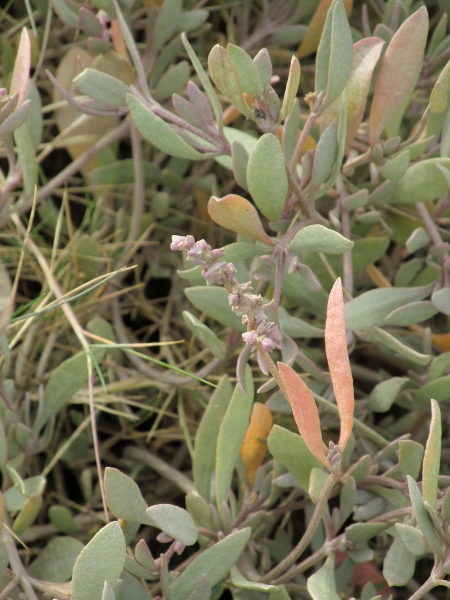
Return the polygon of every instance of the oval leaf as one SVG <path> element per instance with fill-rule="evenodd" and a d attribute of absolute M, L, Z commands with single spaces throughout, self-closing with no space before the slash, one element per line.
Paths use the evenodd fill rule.
<path fill-rule="evenodd" d="M 180 507 L 169 504 L 158 504 L 147 508 L 147 514 L 156 526 L 169 536 L 187 546 L 195 544 L 197 540 L 198 536 L 197 528 L 192 518 L 188 512 Z"/>
<path fill-rule="evenodd" d="M 369 133 L 370 145 L 373 146 L 378 140 L 389 119 L 402 104 L 405 98 L 410 92 L 415 83 L 423 62 L 423 58 L 428 31 L 428 15 L 425 7 L 421 7 L 406 20 L 394 35 L 382 60 L 380 69 L 377 77 L 371 109 Z"/>
<path fill-rule="evenodd" d="M 353 248 L 354 242 L 344 237 L 340 234 L 319 224 L 314 224 L 303 228 L 296 234 L 289 245 L 289 250 L 300 257 L 302 252 L 321 252 L 333 254 L 341 254 Z"/>
<path fill-rule="evenodd" d="M 102 600 L 105 579 L 114 589 L 125 565 L 126 552 L 126 542 L 120 526 L 117 522 L 112 522 L 101 529 L 83 549 L 76 560 L 73 572 L 72 585 L 72 600 Z"/>
<path fill-rule="evenodd" d="M 230 194 L 221 198 L 211 197 L 208 203 L 208 212 L 213 221 L 225 228 L 247 236 L 264 243 L 273 246 L 274 243 L 264 230 L 257 212 L 253 205 L 247 200 L 241 196 L 236 194 Z"/>
<path fill-rule="evenodd" d="M 285 205 L 288 183 L 282 149 L 277 137 L 270 133 L 266 133 L 259 139 L 250 155 L 247 170 L 247 181 L 250 192 L 259 210 L 269 219 L 273 221 L 278 220 Z"/>
<path fill-rule="evenodd" d="M 338 277 L 329 295 L 325 328 L 325 346 L 327 358 L 341 424 L 339 447 L 343 452 L 352 431 L 354 412 L 354 394 L 353 381 L 348 354 L 346 335 L 343 293 L 341 281 Z"/>
<path fill-rule="evenodd" d="M 279 361 L 278 366 L 281 378 L 285 387 L 287 398 L 291 405 L 295 421 L 300 434 L 311 452 L 324 466 L 331 470 L 331 466 L 325 454 L 320 425 L 320 421 L 316 404 L 312 393 L 298 374 L 289 366 Z"/>
<path fill-rule="evenodd" d="M 103 103 L 121 107 L 127 106 L 126 96 L 129 91 L 129 87 L 119 79 L 108 74 L 91 68 L 87 68 L 74 79 L 74 83 L 80 91 L 82 93 L 90 97 Z"/>
<path fill-rule="evenodd" d="M 106 499 L 109 508 L 114 515 L 118 518 L 136 523 L 151 525 L 153 524 L 146 513 L 147 505 L 143 497 L 137 484 L 128 476 L 116 468 L 108 467 L 105 470 L 104 480 Z"/>
<path fill-rule="evenodd" d="M 228 44 L 226 51 L 227 51 L 233 61 L 239 76 L 240 81 L 243 91 L 253 98 L 258 98 L 262 94 L 264 89 L 261 83 L 258 70 L 256 66 L 248 54 L 241 48 L 233 44 Z"/>

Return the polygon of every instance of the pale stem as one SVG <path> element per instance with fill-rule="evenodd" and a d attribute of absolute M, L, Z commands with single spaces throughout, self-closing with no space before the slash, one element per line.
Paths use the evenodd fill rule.
<path fill-rule="evenodd" d="M 294 549 L 275 567 L 261 578 L 259 582 L 266 583 L 271 582 L 285 573 L 296 561 L 308 547 L 321 521 L 327 506 L 328 501 L 335 484 L 339 479 L 339 474 L 332 472 L 328 477 L 322 490 L 310 521 L 304 534 Z"/>
<path fill-rule="evenodd" d="M 291 172 L 294 172 L 311 127 L 319 116 L 319 110 L 322 103 L 323 97 L 323 92 L 320 92 L 314 104 L 313 109 L 308 118 L 303 128 L 300 136 L 297 142 L 291 161 L 289 168 Z"/>

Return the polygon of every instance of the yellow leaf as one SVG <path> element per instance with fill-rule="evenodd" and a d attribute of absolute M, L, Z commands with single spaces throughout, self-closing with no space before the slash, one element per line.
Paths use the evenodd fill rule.
<path fill-rule="evenodd" d="M 255 402 L 253 405 L 252 413 L 247 432 L 241 447 L 241 456 L 247 475 L 250 487 L 252 488 L 256 471 L 262 465 L 267 449 L 267 445 L 266 440 L 272 428 L 272 417 L 271 412 L 263 403 Z"/>

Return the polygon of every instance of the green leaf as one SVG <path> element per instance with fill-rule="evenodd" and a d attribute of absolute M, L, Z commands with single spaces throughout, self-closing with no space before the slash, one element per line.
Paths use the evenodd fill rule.
<path fill-rule="evenodd" d="M 381 347 L 385 346 L 394 352 L 412 363 L 424 366 L 428 364 L 430 360 L 430 355 L 421 354 L 409 346 L 398 336 L 389 333 L 383 329 L 376 327 L 374 327 L 363 333 L 364 340 L 374 343 Z"/>
<path fill-rule="evenodd" d="M 231 327 L 236 330 L 242 332 L 246 330 L 242 323 L 241 318 L 234 314 L 231 310 L 228 301 L 228 294 L 225 288 L 214 286 L 197 286 L 185 289 L 185 293 L 189 300 L 197 309 L 211 317 L 226 327 Z"/>
<path fill-rule="evenodd" d="M 208 66 L 211 77 L 218 88 L 233 105 L 246 117 L 254 121 L 255 116 L 243 97 L 243 91 L 237 69 L 230 55 L 224 48 L 219 45 L 215 45 L 210 52 L 208 59 Z"/>
<path fill-rule="evenodd" d="M 352 542 L 357 544 L 368 541 L 374 537 L 379 533 L 387 529 L 392 526 L 392 523 L 386 523 L 381 522 L 377 523 L 355 523 L 349 526 L 345 529 L 346 537 Z"/>
<path fill-rule="evenodd" d="M 389 410 L 396 399 L 403 385 L 410 380 L 408 377 L 394 377 L 381 382 L 376 385 L 370 394 L 368 401 L 369 409 L 375 412 L 385 412 Z"/>
<path fill-rule="evenodd" d="M 214 392 L 210 399 L 197 430 L 195 441 L 193 460 L 193 479 L 197 491 L 208 503 L 210 499 L 212 479 L 215 465 L 217 441 L 219 429 L 229 404 L 233 391 L 229 379 L 225 376 L 220 381 L 218 387 Z"/>
<path fill-rule="evenodd" d="M 437 502 L 438 480 L 441 457 L 441 441 L 442 435 L 441 414 L 439 405 L 436 400 L 431 399 L 431 413 L 432 417 L 430 422 L 428 439 L 427 440 L 423 462 L 422 481 L 422 492 L 424 502 L 428 502 L 431 508 L 435 511 L 437 510 Z"/>
<path fill-rule="evenodd" d="M 108 467 L 105 470 L 104 480 L 106 500 L 109 508 L 116 517 L 124 520 L 142 524 L 153 525 L 152 521 L 147 515 L 147 504 L 144 499 L 137 484 L 128 476 L 116 468 Z"/>
<path fill-rule="evenodd" d="M 147 508 L 147 514 L 153 522 L 153 525 L 160 529 L 169 536 L 187 546 L 195 544 L 198 537 L 197 528 L 190 514 L 185 510 L 177 506 L 169 504 L 158 504 Z"/>
<path fill-rule="evenodd" d="M 420 556 L 426 552 L 427 548 L 422 534 L 418 528 L 402 523 L 396 523 L 395 526 L 400 538 L 404 544 L 414 556 Z"/>
<path fill-rule="evenodd" d="M 176 64 L 171 66 L 161 77 L 159 80 L 155 90 L 155 96 L 161 101 L 172 97 L 172 95 L 185 88 L 190 78 L 190 67 L 187 61 L 181 61 Z"/>
<path fill-rule="evenodd" d="M 211 600 L 211 586 L 207 577 L 202 575 L 198 580 L 196 585 L 194 589 L 188 599 L 189 600 Z"/>
<path fill-rule="evenodd" d="M 342 488 L 340 494 L 339 511 L 340 509 L 340 522 L 342 526 L 352 514 L 355 507 L 356 501 L 356 490 L 357 492 L 356 483 L 354 477 L 350 476 L 345 483 Z"/>
<path fill-rule="evenodd" d="M 449 393 L 450 375 L 446 375 L 427 383 L 419 389 L 420 390 L 415 391 L 415 395 L 419 402 L 425 403 L 429 404 L 428 403 L 432 397 L 439 402 L 443 402 L 449 399 Z"/>
<path fill-rule="evenodd" d="M 111 586 L 108 581 L 105 581 L 102 596 L 102 600 L 116 600 L 116 596 L 115 595 L 114 590 Z"/>
<path fill-rule="evenodd" d="M 450 91 L 450 60 L 441 72 L 432 90 L 430 98 L 430 109 L 432 114 L 440 114 L 446 110 L 448 103 L 448 94 Z"/>
<path fill-rule="evenodd" d="M 298 256 L 303 252 L 321 252 L 335 254 L 341 254 L 352 249 L 355 243 L 344 237 L 340 234 L 319 224 L 314 224 L 302 228 L 294 237 L 289 245 L 289 250 Z"/>
<path fill-rule="evenodd" d="M 134 169 L 134 161 L 131 157 L 130 159 L 122 159 L 96 168 L 89 171 L 89 177 L 94 183 L 108 185 L 129 184 L 133 183 L 135 178 Z M 144 184 L 150 184 L 160 181 L 160 170 L 152 162 L 145 160 L 141 160 Z"/>
<path fill-rule="evenodd" d="M 253 98 L 259 98 L 264 90 L 263 86 L 260 79 L 258 70 L 251 58 L 242 48 L 233 44 L 228 44 L 226 50 L 230 56 L 236 68 L 239 78 L 242 90 L 248 94 Z"/>
<path fill-rule="evenodd" d="M 402 326 L 406 326 L 420 323 L 434 316 L 438 311 L 430 301 L 420 301 L 411 303 L 403 307 L 399 307 L 393 311 L 384 319 L 384 323 L 388 325 Z"/>
<path fill-rule="evenodd" d="M 185 600 L 194 590 L 201 576 L 206 576 L 211 586 L 215 586 L 225 578 L 242 553 L 251 535 L 251 528 L 246 528 L 230 534 L 220 541 L 207 549 L 200 554 L 192 561 L 175 581 L 170 585 L 169 594 L 171 600 Z"/>
<path fill-rule="evenodd" d="M 411 580 L 414 574 L 416 558 L 409 551 L 400 537 L 396 537 L 393 542 L 387 554 L 383 564 L 383 574 L 389 585 L 398 586 L 404 586 Z"/>
<path fill-rule="evenodd" d="M 232 567 L 230 574 L 231 583 L 237 588 L 244 589 L 262 592 L 269 592 L 276 589 L 276 587 L 272 585 L 261 583 L 254 582 L 250 581 L 244 577 L 236 567 Z"/>
<path fill-rule="evenodd" d="M 431 300 L 434 306 L 441 312 L 446 315 L 450 315 L 450 288 L 445 287 L 437 291 L 432 294 Z"/>
<path fill-rule="evenodd" d="M 278 220 L 285 205 L 288 188 L 288 183 L 283 153 L 282 149 L 277 137 L 270 133 L 266 133 L 259 139 L 250 155 L 247 170 L 247 181 L 250 192 L 258 208 L 269 220 L 274 221 Z"/>
<path fill-rule="evenodd" d="M 224 345 L 210 328 L 208 327 L 188 311 L 183 311 L 182 315 L 185 322 L 188 327 L 192 332 L 214 355 L 222 360 L 225 358 L 225 349 Z"/>
<path fill-rule="evenodd" d="M 77 559 L 73 570 L 72 587 L 72 600 L 102 600 L 103 589 L 105 580 L 115 587 L 125 564 L 126 544 L 121 528 L 117 522 L 112 522 L 101 529 L 83 549 Z"/>
<path fill-rule="evenodd" d="M 328 106 L 341 94 L 345 87 L 351 71 L 352 61 L 352 37 L 345 10 L 342 0 L 334 0 L 328 12 L 317 52 L 316 63 L 316 69 L 315 90 L 316 94 L 322 91 L 326 94 L 320 110 L 323 110 Z"/>
<path fill-rule="evenodd" d="M 33 524 L 38 515 L 42 505 L 42 495 L 36 494 L 27 498 L 15 520 L 12 525 L 12 531 L 19 536 Z"/>
<path fill-rule="evenodd" d="M 25 124 L 22 124 L 21 126 L 14 130 L 14 139 L 17 147 L 17 151 L 22 170 L 24 191 L 27 196 L 34 196 L 35 186 L 37 182 L 38 166 L 35 157 L 35 153 L 30 136 Z"/>
<path fill-rule="evenodd" d="M 249 156 L 245 148 L 242 143 L 235 139 L 231 144 L 232 160 L 232 166 L 233 172 L 235 179 L 239 186 L 248 191 L 247 176 L 247 172 Z"/>
<path fill-rule="evenodd" d="M 325 598 L 328 600 L 340 600 L 340 596 L 337 592 L 334 566 L 335 560 L 335 556 L 331 552 L 324 564 L 312 575 L 307 579 L 307 589 L 313 600 L 324 600 Z"/>
<path fill-rule="evenodd" d="M 191 516 L 197 526 L 206 528 L 210 530 L 214 530 L 214 525 L 213 523 L 211 506 L 206 501 L 197 491 L 191 491 L 186 496 L 185 502 L 187 511 Z"/>
<path fill-rule="evenodd" d="M 46 385 L 44 391 L 44 406 L 42 412 L 38 416 L 34 425 L 35 431 L 39 430 L 47 421 L 50 417 L 59 412 L 64 405 L 69 402 L 74 394 L 87 382 L 88 378 L 87 358 L 85 352 L 80 352 L 61 363 L 53 372 Z M 104 357 L 105 350 L 101 348 L 92 348 L 91 352 L 94 358 L 98 362 Z"/>
<path fill-rule="evenodd" d="M 127 94 L 126 99 L 128 105 L 133 119 L 141 134 L 155 146 L 170 155 L 191 160 L 202 160 L 208 157 L 206 154 L 199 153 L 180 137 L 168 124 L 137 98 L 131 94 Z"/>
<path fill-rule="evenodd" d="M 74 83 L 81 93 L 106 104 L 121 107 L 127 107 L 126 96 L 130 91 L 130 87 L 120 80 L 106 73 L 90 68 L 86 68 L 74 79 Z"/>
<path fill-rule="evenodd" d="M 300 64 L 297 57 L 293 56 L 291 60 L 287 84 L 286 85 L 283 101 L 280 113 L 281 120 L 285 120 L 290 113 L 294 105 L 300 81 L 301 73 Z"/>
<path fill-rule="evenodd" d="M 286 332 L 291 338 L 306 337 L 320 338 L 324 337 L 324 330 L 317 327 L 313 326 L 299 318 L 290 315 L 286 310 L 279 306 L 279 323 L 283 332 Z"/>
<path fill-rule="evenodd" d="M 48 542 L 43 550 L 40 551 L 37 557 L 27 568 L 28 573 L 33 577 L 43 580 L 59 583 L 64 583 L 71 579 L 74 565 L 77 558 L 83 548 L 83 544 L 78 540 L 71 537 L 55 537 Z"/>
<path fill-rule="evenodd" d="M 422 300 L 428 296 L 430 292 L 430 286 L 414 287 L 412 288 L 384 288 L 374 289 L 367 292 L 363 293 L 346 304 L 345 308 L 346 322 L 347 329 L 352 330 L 364 330 L 370 327 L 383 325 L 384 318 L 394 310 L 408 303 Z"/>
<path fill-rule="evenodd" d="M 165 0 L 160 7 L 154 30 L 155 31 L 154 46 L 154 51 L 160 48 L 178 31 L 178 27 L 182 14 L 183 3 L 182 0 Z"/>
<path fill-rule="evenodd" d="M 253 380 L 251 369 L 248 365 L 245 370 L 245 376 L 244 387 L 246 391 L 246 396 L 237 384 L 224 417 L 219 429 L 217 441 L 215 473 L 215 490 L 217 506 L 221 515 L 223 511 L 222 502 L 228 502 L 233 474 L 235 468 L 238 461 L 242 443 L 245 437 L 250 419 L 254 393 Z"/>
<path fill-rule="evenodd" d="M 313 455 L 300 435 L 274 424 L 268 439 L 268 449 L 272 456 L 286 468 L 288 472 L 294 476 L 305 491 L 308 491 L 310 475 L 313 468 L 321 468 L 321 464 Z"/>
<path fill-rule="evenodd" d="M 431 519 L 425 507 L 423 499 L 417 484 L 411 476 L 407 475 L 408 485 L 411 502 L 416 520 L 417 524 L 432 552 L 441 558 L 443 555 L 443 544 L 434 527 Z"/>
<path fill-rule="evenodd" d="M 422 160 L 414 164 L 408 168 L 404 177 L 397 184 L 388 200 L 388 204 L 396 204 L 420 202 L 437 199 L 447 193 L 449 188 L 448 180 L 439 169 L 438 164 L 446 169 L 450 169 L 450 158 L 429 158 L 431 159 Z"/>
<path fill-rule="evenodd" d="M 373 147 L 380 137 L 383 130 L 394 113 L 402 104 L 404 98 L 408 96 L 414 86 L 423 63 L 423 57 L 428 31 L 428 17 L 426 7 L 421 7 L 403 23 L 394 35 L 383 57 L 376 81 L 370 116 L 370 145 Z"/>
<path fill-rule="evenodd" d="M 337 132 L 336 125 L 333 121 L 324 131 L 320 137 L 315 153 L 312 171 L 311 179 L 306 189 L 312 192 L 316 191 L 319 186 L 324 183 L 331 174 L 336 161 L 337 147 Z"/>
<path fill-rule="evenodd" d="M 251 259 L 257 256 L 260 256 L 267 253 L 267 249 L 263 247 L 257 245 L 253 243 L 243 242 L 237 242 L 226 245 L 222 248 L 225 253 L 225 259 L 229 262 L 235 263 L 244 260 Z"/>
<path fill-rule="evenodd" d="M 380 172 L 383 177 L 387 179 L 395 181 L 399 181 L 405 174 L 409 165 L 410 159 L 410 155 L 408 150 L 406 149 L 393 158 L 389 160 L 381 167 Z"/>
<path fill-rule="evenodd" d="M 80 530 L 74 519 L 71 512 L 66 506 L 58 505 L 54 505 L 49 508 L 48 513 L 49 518 L 51 523 L 62 533 L 71 534 Z"/>

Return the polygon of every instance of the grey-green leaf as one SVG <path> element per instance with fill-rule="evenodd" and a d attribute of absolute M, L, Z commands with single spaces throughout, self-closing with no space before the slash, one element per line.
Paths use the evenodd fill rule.
<path fill-rule="evenodd" d="M 316 63 L 316 73 L 315 90 L 317 94 L 322 91 L 325 95 L 321 110 L 323 110 L 333 102 L 341 93 L 345 87 L 351 71 L 352 61 L 352 37 L 345 10 L 342 0 L 334 0 L 328 12 L 317 52 Z"/>
<path fill-rule="evenodd" d="M 155 146 L 170 155 L 191 160 L 202 160 L 208 156 L 206 154 L 202 154 L 193 148 L 172 129 L 169 124 L 159 117 L 149 108 L 137 98 L 131 94 L 127 94 L 126 99 L 131 112 L 132 117 L 141 134 Z"/>
<path fill-rule="evenodd" d="M 90 68 L 85 68 L 73 81 L 81 93 L 106 104 L 121 107 L 127 107 L 126 96 L 130 89 L 124 82 L 106 73 Z"/>
<path fill-rule="evenodd" d="M 270 220 L 276 221 L 280 216 L 285 204 L 288 187 L 288 183 L 282 149 L 277 137 L 270 133 L 266 133 L 259 139 L 250 155 L 247 171 L 247 181 L 250 192 L 259 210 Z"/>
<path fill-rule="evenodd" d="M 394 377 L 378 383 L 369 395 L 368 402 L 369 409 L 377 412 L 385 412 L 389 410 L 396 399 L 403 385 L 410 380 L 408 377 Z"/>
<path fill-rule="evenodd" d="M 396 523 L 395 527 L 401 539 L 405 545 L 414 556 L 420 556 L 426 552 L 427 548 L 422 534 L 418 528 L 402 523 Z"/>
<path fill-rule="evenodd" d="M 48 542 L 43 550 L 40 551 L 37 557 L 27 568 L 28 573 L 33 577 L 44 580 L 61 583 L 71 580 L 73 568 L 78 556 L 83 549 L 83 545 L 80 541 L 70 537 L 55 537 Z"/>
<path fill-rule="evenodd" d="M 236 386 L 219 430 L 216 451 L 216 475 L 215 486 L 216 498 L 219 514 L 223 511 L 222 503 L 228 501 L 233 473 L 238 460 L 241 446 L 245 436 L 250 419 L 254 393 L 253 380 L 251 369 L 248 365 L 245 370 L 245 380 L 244 385 L 247 395 L 244 394 L 239 385 Z"/>
<path fill-rule="evenodd" d="M 337 130 L 336 125 L 333 121 L 321 135 L 315 152 L 313 165 L 311 179 L 306 189 L 311 192 L 317 191 L 317 188 L 328 179 L 332 172 L 336 161 L 337 149 Z"/>
<path fill-rule="evenodd" d="M 408 303 L 422 300 L 427 297 L 430 292 L 430 286 L 421 286 L 423 287 L 401 288 L 386 288 L 374 289 L 364 293 L 347 303 L 345 307 L 346 325 L 347 329 L 354 330 L 362 330 L 374 326 L 378 326 L 382 325 L 385 317 L 395 309 Z"/>
<path fill-rule="evenodd" d="M 103 589 L 105 580 L 115 587 L 125 564 L 126 544 L 121 528 L 117 522 L 112 522 L 101 529 L 83 549 L 77 559 L 73 570 L 72 587 L 72 600 L 102 600 Z"/>
<path fill-rule="evenodd" d="M 352 249 L 355 244 L 337 232 L 327 228 L 319 224 L 315 224 L 304 227 L 296 234 L 289 245 L 289 250 L 300 257 L 302 252 L 321 252 L 333 254 L 341 254 Z"/>
<path fill-rule="evenodd" d="M 400 536 L 395 538 L 385 558 L 383 566 L 383 574 L 389 585 L 402 586 L 410 581 L 414 574 L 416 560 L 414 556 L 408 549 L 403 542 Z"/>
<path fill-rule="evenodd" d="M 443 544 L 434 527 L 431 519 L 425 507 L 424 502 L 417 483 L 408 474 L 407 478 L 409 491 L 411 502 L 418 526 L 431 550 L 436 554 L 441 557 L 443 556 Z"/>
<path fill-rule="evenodd" d="M 268 439 L 268 448 L 273 457 L 283 465 L 297 480 L 306 492 L 309 488 L 309 481 L 311 472 L 314 467 L 320 468 L 321 464 L 311 453 L 301 436 L 278 425 L 274 425 Z"/>
<path fill-rule="evenodd" d="M 225 348 L 223 342 L 220 341 L 213 331 L 188 311 L 184 311 L 181 313 L 186 324 L 195 336 L 217 357 L 223 360 L 225 357 Z"/>
<path fill-rule="evenodd" d="M 307 589 L 313 600 L 324 600 L 325 598 L 328 600 L 340 600 L 340 597 L 337 591 L 334 565 L 335 561 L 333 552 L 331 553 L 323 565 L 312 575 L 307 579 Z"/>
<path fill-rule="evenodd" d="M 158 504 L 147 508 L 147 514 L 153 522 L 153 524 L 170 536 L 187 546 L 192 545 L 197 541 L 198 535 L 197 528 L 190 514 L 185 510 L 177 506 L 169 504 Z"/>
<path fill-rule="evenodd" d="M 441 458 L 441 440 L 442 436 L 441 413 L 439 405 L 436 400 L 431 399 L 431 412 L 432 416 L 429 428 L 429 433 L 425 449 L 423 463 L 422 480 L 422 492 L 424 502 L 428 502 L 432 509 L 437 510 L 437 502 L 438 480 Z"/>
<path fill-rule="evenodd" d="M 251 58 L 241 47 L 229 43 L 226 49 L 234 63 L 239 76 L 242 89 L 253 98 L 259 98 L 264 89 L 260 79 L 258 70 Z"/>
<path fill-rule="evenodd" d="M 186 568 L 178 578 L 174 581 L 170 587 L 170 600 L 186 600 L 195 588 L 201 576 L 206 576 L 211 586 L 214 586 L 225 578 L 242 553 L 251 535 L 251 528 L 246 528 L 232 533 L 197 556 Z"/>
<path fill-rule="evenodd" d="M 209 503 L 210 498 L 212 477 L 215 465 L 217 440 L 219 429 L 233 393 L 233 389 L 227 376 L 220 380 L 218 387 L 214 392 L 210 399 L 197 430 L 195 441 L 193 460 L 193 478 L 197 492 Z"/>
<path fill-rule="evenodd" d="M 109 508 L 116 517 L 124 520 L 142 524 L 153 525 L 152 521 L 147 515 L 147 504 L 144 499 L 138 486 L 133 479 L 115 468 L 107 467 L 105 470 L 104 480 L 106 499 Z"/>
<path fill-rule="evenodd" d="M 185 290 L 185 294 L 190 301 L 197 309 L 211 317 L 226 327 L 231 327 L 241 332 L 245 330 L 240 318 L 231 311 L 228 301 L 228 294 L 225 288 L 214 286 L 194 286 Z"/>

